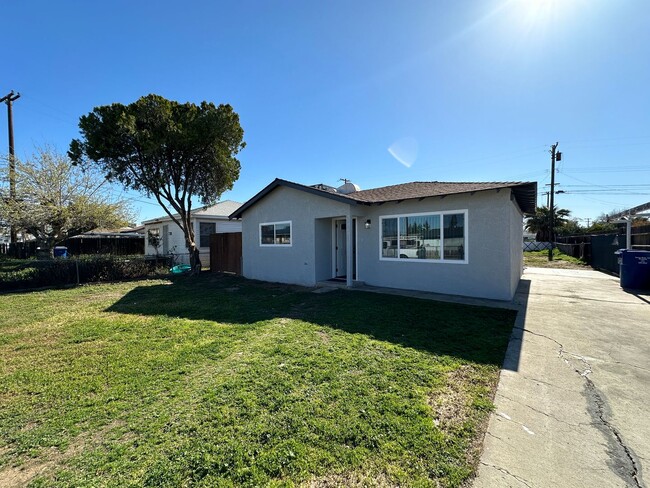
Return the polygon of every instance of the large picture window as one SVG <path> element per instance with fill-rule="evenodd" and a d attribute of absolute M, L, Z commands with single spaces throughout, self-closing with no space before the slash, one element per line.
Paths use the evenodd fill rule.
<path fill-rule="evenodd" d="M 213 223 L 199 222 L 200 237 L 199 242 L 199 247 L 210 247 L 210 235 L 216 232 L 216 224 L 212 222 Z"/>
<path fill-rule="evenodd" d="M 381 223 L 381 242 L 380 259 L 387 260 L 400 260 L 404 259 L 426 261 L 432 261 L 467 262 L 467 233 L 466 229 L 467 217 L 467 211 L 457 211 L 434 213 L 401 215 L 380 217 Z"/>
<path fill-rule="evenodd" d="M 284 222 L 264 223 L 260 224 L 260 246 L 291 246 L 291 221 Z"/>

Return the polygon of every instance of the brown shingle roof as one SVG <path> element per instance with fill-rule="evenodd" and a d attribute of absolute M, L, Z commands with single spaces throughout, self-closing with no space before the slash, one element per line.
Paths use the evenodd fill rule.
<path fill-rule="evenodd" d="M 378 203 L 410 199 L 466 193 L 487 190 L 506 188 L 528 184 L 524 182 L 414 182 L 388 186 L 373 189 L 363 190 L 346 195 L 357 201 L 368 203 Z"/>
<path fill-rule="evenodd" d="M 537 192 L 537 182 L 413 182 L 359 191 L 347 194 L 333 192 L 280 179 L 276 179 L 233 213 L 229 218 L 240 218 L 244 212 L 271 191 L 279 186 L 284 186 L 339 201 L 355 204 L 370 205 L 396 201 L 469 193 L 481 191 L 511 188 L 514 196 L 519 206 L 524 213 L 532 215 L 535 211 Z"/>

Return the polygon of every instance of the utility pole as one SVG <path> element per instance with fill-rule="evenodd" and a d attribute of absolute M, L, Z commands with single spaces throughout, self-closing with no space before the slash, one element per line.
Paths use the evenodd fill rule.
<path fill-rule="evenodd" d="M 549 211 L 550 215 L 549 223 L 550 245 L 548 255 L 548 260 L 553 261 L 553 256 L 554 238 L 555 240 L 554 231 L 555 212 L 554 205 L 555 183 L 555 167 L 556 159 L 561 160 L 561 153 L 557 152 L 556 150 L 559 143 L 557 142 L 551 146 L 551 182 Z"/>
<path fill-rule="evenodd" d="M 9 198 L 11 202 L 14 202 L 16 198 L 16 186 L 15 163 L 14 130 L 13 132 L 13 112 L 12 107 L 14 101 L 20 98 L 20 93 L 14 93 L 13 89 L 9 94 L 1 98 L 0 103 L 6 101 L 8 113 L 8 128 L 9 150 Z M 16 244 L 17 238 L 17 233 L 15 227 L 12 225 L 10 229 L 10 244 Z"/>

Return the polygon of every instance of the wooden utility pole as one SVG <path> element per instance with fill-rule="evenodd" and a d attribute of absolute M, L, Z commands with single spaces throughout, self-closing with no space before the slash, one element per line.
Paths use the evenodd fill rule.
<path fill-rule="evenodd" d="M 14 142 L 13 119 L 13 112 L 12 107 L 14 101 L 20 98 L 20 94 L 12 91 L 9 94 L 1 98 L 0 102 L 6 102 L 8 111 L 8 128 L 9 150 L 9 198 L 11 202 L 14 202 L 16 198 L 15 151 Z M 17 240 L 17 233 L 15 227 L 12 225 L 10 229 L 10 243 L 15 245 Z"/>
<path fill-rule="evenodd" d="M 555 174 L 556 152 L 558 141 L 555 144 L 551 146 L 551 184 L 550 193 L 549 216 L 550 214 L 549 223 L 550 245 L 548 255 L 548 260 L 551 261 L 553 260 L 554 234 L 554 228 L 555 212 L 554 205 L 555 183 Z"/>

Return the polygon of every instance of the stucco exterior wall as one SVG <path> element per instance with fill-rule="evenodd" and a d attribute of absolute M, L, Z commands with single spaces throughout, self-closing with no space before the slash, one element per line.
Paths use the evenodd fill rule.
<path fill-rule="evenodd" d="M 427 198 L 422 201 L 413 200 L 361 208 L 365 213 L 359 217 L 358 244 L 359 280 L 371 285 L 504 300 L 512 299 L 511 214 L 510 189 L 504 189 L 499 192 L 487 191 L 455 196 Z M 380 216 L 400 215 L 413 213 L 446 211 L 467 209 L 467 264 L 455 262 L 427 262 L 416 259 L 407 259 L 395 261 L 380 260 Z M 371 218 L 371 229 L 363 229 L 363 222 Z"/>
<path fill-rule="evenodd" d="M 338 202 L 287 187 L 278 187 L 249 209 L 243 214 L 242 244 L 243 275 L 248 278 L 266 281 L 298 284 L 312 287 L 316 282 L 316 269 L 322 274 L 327 266 L 326 260 L 329 256 L 331 268 L 331 249 L 324 237 L 326 223 L 315 219 L 345 216 L 349 208 L 348 204 Z M 291 246 L 260 246 L 259 237 L 259 223 L 283 222 L 291 221 L 292 227 Z M 315 243 L 316 230 L 318 227 L 319 245 Z M 320 255 L 328 246 L 330 250 L 328 254 Z M 317 265 L 317 249 L 321 259 Z"/>
<path fill-rule="evenodd" d="M 315 282 L 329 280 L 332 276 L 333 235 L 332 232 L 332 218 L 315 219 Z"/>
<path fill-rule="evenodd" d="M 515 294 L 523 272 L 523 215 L 516 202 L 512 203 L 510 217 L 510 241 L 511 291 L 511 297 Z"/>
<path fill-rule="evenodd" d="M 156 254 L 156 249 L 148 243 L 148 231 L 152 229 L 158 229 L 161 237 L 161 244 L 157 251 L 161 254 L 164 254 L 162 241 L 163 237 L 163 227 L 168 225 L 168 234 L 167 239 L 169 252 L 179 253 L 186 252 L 183 234 L 182 230 L 172 220 L 149 224 L 145 224 L 145 255 L 152 255 Z"/>
<path fill-rule="evenodd" d="M 344 218 L 348 212 L 357 219 L 357 280 L 376 286 L 427 291 L 502 300 L 508 300 L 512 298 L 521 274 L 521 214 L 511 198 L 511 189 L 485 191 L 442 198 L 437 197 L 371 206 L 351 205 L 286 187 L 278 187 L 246 211 L 243 216 L 243 273 L 245 277 L 267 281 L 291 283 L 309 286 L 332 277 L 332 218 Z M 385 216 L 455 210 L 467 210 L 467 263 L 449 262 L 428 262 L 416 259 L 389 261 L 380 259 L 381 237 L 380 217 Z M 292 221 L 292 246 L 259 246 L 259 223 Z M 366 219 L 371 219 L 371 229 L 364 229 Z"/>

